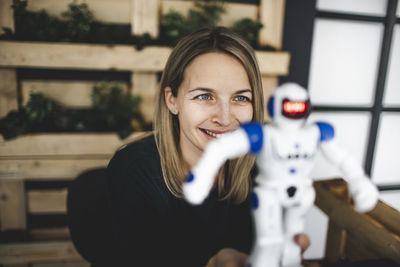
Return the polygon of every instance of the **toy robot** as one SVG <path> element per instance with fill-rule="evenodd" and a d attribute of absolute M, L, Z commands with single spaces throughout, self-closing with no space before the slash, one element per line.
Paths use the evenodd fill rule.
<path fill-rule="evenodd" d="M 304 232 L 305 215 L 314 203 L 315 193 L 310 176 L 318 149 L 331 162 L 339 167 L 343 174 L 343 178 L 347 181 L 350 193 L 354 200 L 355 208 L 358 212 L 366 212 L 374 208 L 378 199 L 378 190 L 365 175 L 363 170 L 351 156 L 336 144 L 333 127 L 329 123 L 319 122 L 312 124 L 305 124 L 306 120 L 310 112 L 310 103 L 307 91 L 295 83 L 286 83 L 277 88 L 268 102 L 268 110 L 273 120 L 271 124 L 262 125 L 255 123 L 248 123 L 243 125 L 238 129 L 212 141 L 208 144 L 201 158 L 187 178 L 183 185 L 184 198 L 189 202 L 196 205 L 202 203 L 209 193 L 213 185 L 217 172 L 226 160 L 236 158 L 250 152 L 257 154 L 256 164 L 260 172 L 256 178 L 252 196 L 253 208 L 253 216 L 255 227 L 255 243 L 248 260 L 249 267 L 301 266 L 301 254 L 300 247 L 294 242 L 294 235 Z"/>

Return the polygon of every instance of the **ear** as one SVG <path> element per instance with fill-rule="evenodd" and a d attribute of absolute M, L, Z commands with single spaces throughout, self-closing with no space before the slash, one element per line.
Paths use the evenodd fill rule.
<path fill-rule="evenodd" d="M 165 100 L 165 102 L 168 108 L 172 114 L 177 115 L 178 115 L 179 111 L 177 104 L 177 98 L 173 95 L 171 87 L 167 86 L 164 90 Z"/>

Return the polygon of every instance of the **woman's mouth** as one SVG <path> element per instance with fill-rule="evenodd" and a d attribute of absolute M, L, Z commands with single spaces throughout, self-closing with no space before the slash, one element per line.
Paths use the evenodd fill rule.
<path fill-rule="evenodd" d="M 223 131 L 225 132 L 218 131 L 218 132 L 200 128 L 200 130 L 208 136 L 212 138 L 218 138 L 222 136 L 224 134 L 230 131 Z"/>

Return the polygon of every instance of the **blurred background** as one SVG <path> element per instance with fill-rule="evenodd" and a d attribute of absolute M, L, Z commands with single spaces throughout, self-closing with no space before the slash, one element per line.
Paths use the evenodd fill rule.
<path fill-rule="evenodd" d="M 323 0 L 301 1 L 270 0 L 228 1 L 142 0 L 57 0 L 0 0 L 0 191 L 0 264 L 55 264 L 58 260 L 66 266 L 88 266 L 71 244 L 67 226 L 66 207 L 67 189 L 73 179 L 88 170 L 105 167 L 115 150 L 141 133 L 150 130 L 155 95 L 165 62 L 172 48 L 179 38 L 196 29 L 205 26 L 222 25 L 233 29 L 247 39 L 254 48 L 261 68 L 265 100 L 276 86 L 284 82 L 296 82 L 309 89 L 313 110 L 310 121 L 323 120 L 334 124 L 339 142 L 353 154 L 380 190 L 381 199 L 395 209 L 400 209 L 400 171 L 396 154 L 400 149 L 400 10 L 398 0 Z M 324 259 L 329 218 L 315 205 L 307 217 L 307 231 L 313 243 L 304 256 L 309 259 Z M 319 156 L 318 161 L 312 175 L 316 179 L 340 178 L 340 172 Z"/>

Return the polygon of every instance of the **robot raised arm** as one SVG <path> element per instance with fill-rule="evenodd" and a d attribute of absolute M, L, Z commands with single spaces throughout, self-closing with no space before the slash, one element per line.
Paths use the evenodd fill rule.
<path fill-rule="evenodd" d="M 226 134 L 221 137 L 209 142 L 204 151 L 202 156 L 189 175 L 183 185 L 183 191 L 184 197 L 189 203 L 197 205 L 202 203 L 209 193 L 214 183 L 215 178 L 220 167 L 229 159 L 233 159 L 241 156 L 250 151 L 254 152 L 258 152 L 262 145 L 263 136 L 262 135 L 262 125 L 255 123 L 248 123 L 243 125 L 235 131 Z"/>
<path fill-rule="evenodd" d="M 378 200 L 378 191 L 375 185 L 371 182 L 358 162 L 354 159 L 355 158 L 338 145 L 334 137 L 334 129 L 330 124 L 321 122 L 316 123 L 320 130 L 320 147 L 322 154 L 326 157 L 328 161 L 337 166 L 338 166 L 342 173 L 344 178 L 348 184 L 350 193 L 354 200 L 355 204 L 355 209 L 359 212 L 368 212 L 374 208 Z"/>

